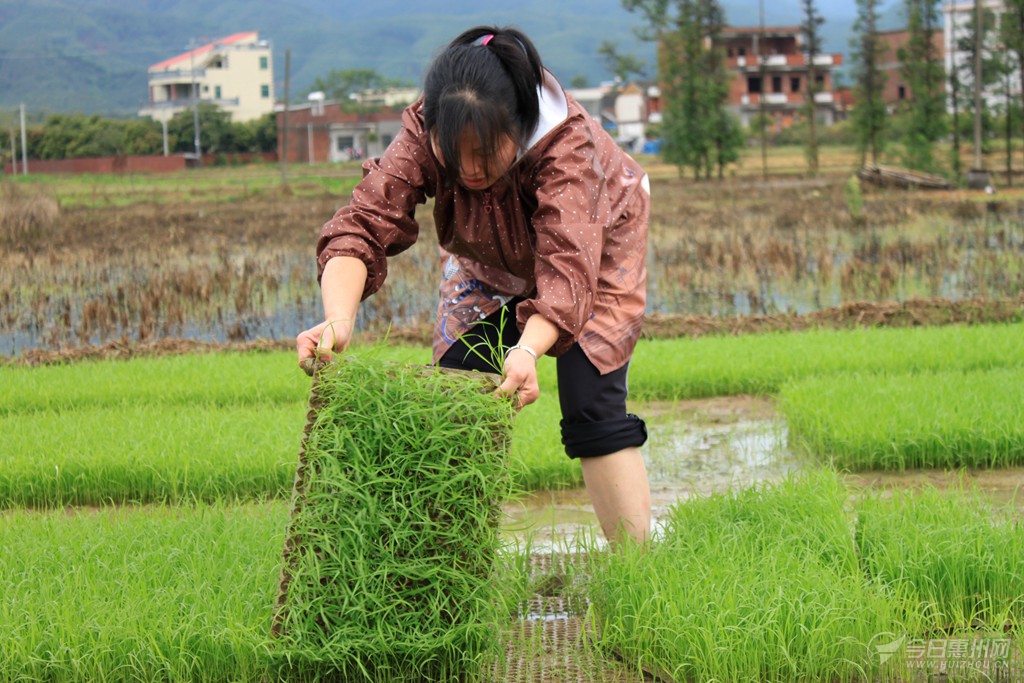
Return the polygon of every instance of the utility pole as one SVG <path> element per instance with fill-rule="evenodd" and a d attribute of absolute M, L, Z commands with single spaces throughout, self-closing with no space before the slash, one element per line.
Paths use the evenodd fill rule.
<path fill-rule="evenodd" d="M 975 0 L 975 30 L 974 97 L 975 101 L 974 124 L 974 169 L 979 171 L 983 169 L 982 150 L 982 60 L 983 38 L 983 8 L 981 0 Z"/>
<path fill-rule="evenodd" d="M 766 60 L 762 53 L 764 50 L 763 45 L 765 38 L 765 19 L 764 0 L 759 0 L 760 26 L 761 33 L 755 47 L 755 51 L 759 64 L 759 76 L 761 83 L 761 90 L 759 102 L 760 136 L 762 163 L 762 177 L 766 180 L 768 175 L 767 166 L 767 112 L 765 94 L 767 89 L 766 82 Z"/>
<path fill-rule="evenodd" d="M 22 165 L 22 175 L 28 175 L 27 154 L 27 142 L 25 116 L 25 106 L 23 102 L 20 106 L 21 145 Z"/>
<path fill-rule="evenodd" d="M 951 27 L 949 52 L 951 56 L 949 73 L 953 123 L 952 149 L 953 155 L 952 164 L 956 183 L 960 184 L 961 174 L 959 116 L 959 74 L 960 64 L 957 57 L 958 53 L 959 41 L 957 29 L 957 10 L 955 0 L 950 5 L 950 19 Z"/>
<path fill-rule="evenodd" d="M 199 110 L 198 111 L 199 101 L 195 68 L 195 38 L 189 43 L 191 74 L 193 109 L 194 137 L 194 145 L 197 165 L 202 166 L 202 153 L 200 135 Z"/>
<path fill-rule="evenodd" d="M 281 150 L 281 179 L 282 185 L 288 185 L 287 176 L 288 133 L 289 95 L 290 69 L 290 48 L 286 48 L 285 57 L 284 98 L 284 106 L 282 128 L 283 128 Z"/>
<path fill-rule="evenodd" d="M 1012 169 L 1012 108 L 1010 105 L 1010 95 L 1011 75 L 1008 69 L 1004 78 L 1005 84 L 1006 122 L 1005 120 L 1006 158 L 1006 181 L 1008 187 L 1012 187 L 1013 182 Z"/>

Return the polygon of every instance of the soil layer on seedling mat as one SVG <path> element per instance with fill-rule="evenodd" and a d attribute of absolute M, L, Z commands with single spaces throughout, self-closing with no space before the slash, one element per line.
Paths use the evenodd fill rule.
<path fill-rule="evenodd" d="M 481 680 L 488 682 L 585 683 L 641 683 L 650 679 L 612 656 L 599 646 L 599 639 L 594 619 L 588 615 L 589 601 L 586 596 L 588 574 L 586 553 L 569 552 L 531 555 L 525 572 L 529 583 L 528 596 L 518 606 L 509 623 L 504 626 L 501 638 L 504 653 L 486 671 Z"/>
<path fill-rule="evenodd" d="M 511 495 L 506 456 L 513 411 L 509 400 L 492 395 L 494 376 L 449 372 L 359 356 L 321 368 L 314 377 L 307 428 L 298 462 L 292 517 L 285 542 L 282 574 L 273 627 L 282 655 L 299 674 L 328 675 L 344 680 L 453 680 L 479 674 L 485 658 L 496 650 L 501 615 L 499 587 L 495 577 L 500 506 Z"/>

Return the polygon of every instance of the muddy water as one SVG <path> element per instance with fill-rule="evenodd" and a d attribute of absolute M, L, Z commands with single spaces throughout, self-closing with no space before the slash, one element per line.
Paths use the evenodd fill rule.
<path fill-rule="evenodd" d="M 643 450 L 651 487 L 653 523 L 657 530 L 673 504 L 690 497 L 780 478 L 802 464 L 786 447 L 786 430 L 768 399 L 741 396 L 674 403 L 647 404 L 633 408 L 647 420 L 650 437 Z M 518 503 L 505 507 L 507 533 L 528 541 L 534 550 L 569 549 L 577 540 L 600 537 L 600 529 L 585 488 L 535 492 Z"/>
<path fill-rule="evenodd" d="M 799 468 L 817 466 L 816 462 L 793 453 L 787 446 L 787 428 L 770 399 L 742 396 L 636 406 L 634 411 L 647 417 L 650 438 L 643 450 L 651 487 L 653 526 L 656 534 L 673 505 L 692 497 L 780 479 Z M 572 550 L 578 541 L 602 543 L 600 529 L 585 488 L 557 491 L 539 491 L 506 508 L 506 533 L 528 543 L 533 550 Z M 1024 466 L 989 470 L 944 471 L 940 470 L 916 470 L 904 472 L 868 471 L 843 475 L 852 490 L 912 489 L 930 486 L 946 490 L 960 485 L 977 486 L 996 507 L 1011 506 L 1024 518 Z"/>

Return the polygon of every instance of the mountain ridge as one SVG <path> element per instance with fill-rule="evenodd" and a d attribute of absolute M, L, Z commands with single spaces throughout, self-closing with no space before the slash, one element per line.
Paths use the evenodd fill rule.
<path fill-rule="evenodd" d="M 33 111 L 76 112 L 131 116 L 145 103 L 147 88 L 146 69 L 151 65 L 185 51 L 192 40 L 211 39 L 255 29 L 274 46 L 276 96 L 282 97 L 285 48 L 292 50 L 291 96 L 298 100 L 315 79 L 334 69 L 365 68 L 418 83 L 424 69 L 437 50 L 461 30 L 477 24 L 517 25 L 534 39 L 548 66 L 566 83 L 578 75 L 595 84 L 611 77 L 596 49 L 605 40 L 616 42 L 622 52 L 636 55 L 652 67 L 655 47 L 638 39 L 634 29 L 642 26 L 642 18 L 623 9 L 620 0 L 519 0 L 513 8 L 508 0 L 450 0 L 444 3 L 379 0 L 373 3 L 341 3 L 331 0 L 139 0 L 127 5 L 121 0 L 0 0 L 0 109 L 13 109 L 23 102 Z M 847 54 L 854 12 L 853 3 L 818 2 L 827 21 L 823 30 L 826 51 Z M 800 24 L 800 0 L 766 1 L 768 25 Z M 731 24 L 756 25 L 758 13 L 749 11 L 753 0 L 727 0 L 723 5 Z M 898 3 L 890 0 L 887 18 Z"/>

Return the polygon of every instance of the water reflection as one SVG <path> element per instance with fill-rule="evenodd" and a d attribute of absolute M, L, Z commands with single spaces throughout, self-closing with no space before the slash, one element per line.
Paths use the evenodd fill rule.
<path fill-rule="evenodd" d="M 801 459 L 792 454 L 786 446 L 787 432 L 784 423 L 776 418 L 762 419 L 724 419 L 711 415 L 712 411 L 698 409 L 685 416 L 674 410 L 661 413 L 656 408 L 644 412 L 656 415 L 648 421 L 651 437 L 644 449 L 645 461 L 651 486 L 653 527 L 657 531 L 673 505 L 694 495 L 703 495 L 779 479 L 801 465 Z M 599 525 L 585 488 L 567 490 L 534 492 L 524 499 L 506 507 L 506 531 L 511 535 L 528 539 L 534 550 L 562 549 L 583 534 L 602 542 Z"/>
<path fill-rule="evenodd" d="M 774 414 L 770 402 L 745 396 L 645 406 L 642 412 L 655 415 L 648 420 L 651 438 L 643 450 L 651 486 L 653 529 L 657 535 L 673 505 L 692 497 L 744 488 L 764 482 L 778 481 L 799 468 L 817 466 L 817 462 L 790 451 L 787 445 L 788 432 L 784 420 Z M 566 551 L 579 542 L 603 544 L 600 528 L 585 488 L 559 491 L 539 491 L 506 508 L 506 534 L 528 541 L 533 551 Z M 943 490 L 975 486 L 997 509 L 1009 506 L 1024 520 L 1024 466 L 992 469 L 956 470 L 869 471 L 842 474 L 852 493 L 892 489 L 915 489 L 930 486 Z"/>

